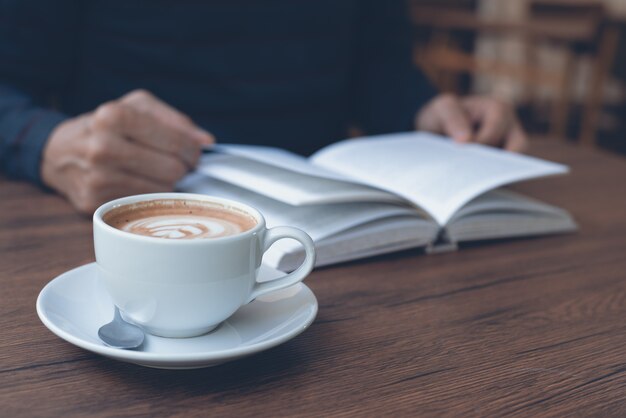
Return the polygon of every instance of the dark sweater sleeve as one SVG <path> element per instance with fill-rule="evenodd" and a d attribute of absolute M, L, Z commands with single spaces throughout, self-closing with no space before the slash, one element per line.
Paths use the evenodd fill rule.
<path fill-rule="evenodd" d="M 355 100 L 352 106 L 357 124 L 363 128 L 367 134 L 376 134 L 414 130 L 414 118 L 418 110 L 437 93 L 435 89 L 422 72 L 414 65 L 412 52 L 413 44 L 412 28 L 409 20 L 406 0 L 362 0 L 359 19 L 357 24 L 359 33 L 355 66 L 352 96 Z"/>
<path fill-rule="evenodd" d="M 76 41 L 76 24 L 78 11 L 73 2 L 52 0 L 2 0 L 0 4 L 0 170 L 10 178 L 27 180 L 41 184 L 40 165 L 42 152 L 51 130 L 68 116 L 53 110 L 51 104 L 57 92 L 67 87 L 73 67 Z"/>

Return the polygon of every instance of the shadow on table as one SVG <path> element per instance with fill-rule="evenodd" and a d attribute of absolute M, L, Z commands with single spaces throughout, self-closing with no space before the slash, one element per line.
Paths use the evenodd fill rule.
<path fill-rule="evenodd" d="M 299 344 L 286 344 L 261 353 L 216 366 L 199 369 L 187 370 L 169 370 L 155 369 L 104 359 L 97 365 L 106 369 L 107 374 L 114 374 L 127 384 L 136 385 L 148 390 L 181 389 L 188 393 L 196 391 L 201 393 L 227 390 L 235 388 L 239 390 L 247 386 L 258 389 L 260 385 L 264 385 L 291 375 L 303 372 L 307 368 L 306 355 L 301 355 Z"/>
<path fill-rule="evenodd" d="M 313 325 L 308 333 L 275 348 L 244 358 L 212 367 L 188 370 L 170 370 L 154 369 L 116 361 L 97 356 L 94 359 L 94 367 L 101 370 L 103 375 L 108 376 L 131 391 L 137 392 L 161 393 L 165 389 L 170 394 L 179 392 L 191 396 L 235 390 L 240 394 L 259 390 L 288 378 L 304 373 L 319 355 L 312 342 L 316 339 Z"/>

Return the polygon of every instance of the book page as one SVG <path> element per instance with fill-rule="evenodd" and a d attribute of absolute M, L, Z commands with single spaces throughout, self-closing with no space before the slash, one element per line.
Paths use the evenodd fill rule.
<path fill-rule="evenodd" d="M 449 236 L 454 242 L 517 237 L 558 233 L 571 232 L 577 229 L 576 223 L 568 212 L 560 208 L 544 203 L 509 190 L 498 189 L 486 193 L 474 199 L 457 212 L 446 227 Z"/>
<path fill-rule="evenodd" d="M 400 202 L 404 200 L 391 193 L 371 187 L 346 181 L 320 177 L 272 164 L 267 164 L 256 159 L 251 159 L 235 155 L 227 155 L 219 153 L 211 153 L 203 156 L 196 170 L 205 175 L 255 192 L 287 204 L 299 206 L 304 205 L 349 202 Z M 302 166 L 310 165 L 304 158 Z"/>
<path fill-rule="evenodd" d="M 425 247 L 435 238 L 439 229 L 436 224 L 421 219 L 406 216 L 374 221 L 316 242 L 316 267 L 383 254 L 408 248 Z M 264 262 L 279 269 L 291 271 L 301 264 L 304 259 L 305 254 L 301 245 L 290 240 L 280 240 L 265 254 Z"/>
<path fill-rule="evenodd" d="M 226 198 L 242 202 L 258 209 L 265 216 L 268 227 L 287 225 L 298 227 L 308 233 L 316 242 L 327 237 L 341 232 L 376 220 L 400 216 L 420 218 L 414 208 L 393 204 L 353 202 L 322 205 L 292 206 L 219 180 L 207 177 L 199 173 L 192 173 L 183 179 L 177 186 L 177 190 Z"/>
<path fill-rule="evenodd" d="M 461 218 L 478 214 L 491 214 L 518 212 L 523 212 L 529 215 L 532 213 L 542 214 L 552 214 L 556 211 L 564 212 L 559 208 L 506 189 L 496 189 L 487 192 L 477 197 L 469 202 L 456 212 L 448 224 L 453 223 Z"/>
<path fill-rule="evenodd" d="M 316 165 L 361 180 L 366 183 L 400 195 L 428 212 L 441 225 L 445 225 L 462 206 L 484 192 L 506 184 L 528 179 L 567 172 L 566 166 L 477 144 L 460 144 L 436 135 L 420 132 L 412 132 L 346 140 L 326 147 L 309 158 Z"/>
<path fill-rule="evenodd" d="M 328 179 L 347 182 L 355 180 L 346 176 L 313 164 L 305 157 L 289 151 L 273 147 L 251 145 L 233 144 L 216 144 L 209 149 L 217 153 L 236 156 L 281 168 L 294 172 L 324 179 Z"/>
<path fill-rule="evenodd" d="M 573 232 L 577 230 L 576 221 L 565 211 L 555 207 L 552 212 L 542 211 L 538 212 L 508 211 L 485 213 L 476 213 L 462 217 L 452 222 L 446 227 L 449 237 L 456 242 L 503 238 L 511 238 Z"/>

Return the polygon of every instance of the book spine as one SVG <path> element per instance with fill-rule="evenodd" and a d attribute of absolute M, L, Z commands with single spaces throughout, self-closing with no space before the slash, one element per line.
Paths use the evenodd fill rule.
<path fill-rule="evenodd" d="M 435 240 L 426 246 L 425 251 L 426 254 L 433 254 L 449 252 L 458 250 L 458 244 L 450 238 L 449 234 L 445 228 L 441 228 Z"/>

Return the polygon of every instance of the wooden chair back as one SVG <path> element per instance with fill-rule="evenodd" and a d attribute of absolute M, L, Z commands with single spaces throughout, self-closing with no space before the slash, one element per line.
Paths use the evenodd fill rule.
<path fill-rule="evenodd" d="M 566 138 L 572 104 L 573 72 L 577 60 L 587 55 L 592 55 L 592 68 L 583 99 L 583 117 L 578 137 L 581 144 L 594 145 L 602 103 L 602 90 L 616 52 L 617 34 L 606 22 L 606 13 L 603 5 L 595 0 L 528 0 L 528 19 L 511 21 L 488 19 L 477 16 L 475 11 L 426 3 L 421 0 L 415 0 L 410 3 L 411 18 L 417 27 L 429 29 L 430 35 L 428 41 L 416 47 L 415 60 L 443 91 L 459 92 L 459 81 L 463 75 L 484 75 L 508 78 L 525 86 L 530 91 L 547 88 L 555 92 L 550 104 L 549 135 L 558 138 Z M 527 56 L 519 63 L 512 63 L 498 57 L 480 57 L 470 48 L 459 46 L 464 38 L 479 36 L 515 36 L 523 40 L 526 46 Z M 537 65 L 534 52 L 546 44 L 556 45 L 563 54 L 561 65 L 556 68 L 547 68 Z"/>

